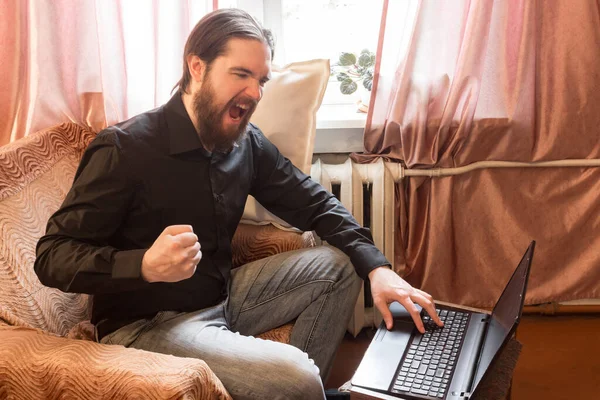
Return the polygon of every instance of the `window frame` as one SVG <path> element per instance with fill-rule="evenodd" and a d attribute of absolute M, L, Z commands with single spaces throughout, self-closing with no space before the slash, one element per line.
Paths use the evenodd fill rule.
<path fill-rule="evenodd" d="M 315 153 L 346 153 L 354 151 L 363 151 L 362 137 L 367 114 L 357 111 L 356 97 L 352 95 L 344 95 L 339 92 L 337 79 L 333 75 L 329 81 L 327 91 L 337 91 L 326 97 L 334 100 L 328 102 L 324 101 L 317 114 L 315 145 Z M 283 59 L 282 65 L 287 64 L 286 59 L 282 11 L 282 0 L 219 0 L 219 8 L 237 7 L 245 10 L 255 17 L 265 26 L 271 30 L 276 40 L 275 63 Z"/>
<path fill-rule="evenodd" d="M 276 40 L 276 47 L 274 64 L 283 66 L 289 63 L 286 51 L 282 12 L 282 0 L 221 0 L 220 7 L 227 7 L 234 6 L 244 9 L 260 21 L 263 25 L 271 30 Z M 344 95 L 339 90 L 339 83 L 335 76 L 331 76 L 329 82 L 323 105 L 327 107 L 332 106 L 337 109 L 331 114 L 339 114 L 340 106 L 346 106 L 346 108 L 356 110 L 357 95 Z"/>

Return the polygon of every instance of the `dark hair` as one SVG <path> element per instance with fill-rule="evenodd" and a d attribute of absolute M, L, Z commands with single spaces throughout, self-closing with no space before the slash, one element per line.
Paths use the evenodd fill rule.
<path fill-rule="evenodd" d="M 186 58 L 191 54 L 196 55 L 206 64 L 206 72 L 208 72 L 214 60 L 225 53 L 228 41 L 233 38 L 241 38 L 258 40 L 268 45 L 271 50 L 271 60 L 274 55 L 274 40 L 271 31 L 262 27 L 251 15 L 241 9 L 227 8 L 214 11 L 204 16 L 196 25 L 190 34 L 185 45 L 183 59 L 183 75 L 173 89 L 178 87 L 181 92 L 187 92 L 191 77 Z"/>

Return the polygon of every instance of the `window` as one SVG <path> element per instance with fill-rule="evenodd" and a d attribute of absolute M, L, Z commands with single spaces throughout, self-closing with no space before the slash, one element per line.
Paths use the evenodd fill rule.
<path fill-rule="evenodd" d="M 297 61 L 318 58 L 329 58 L 332 65 L 338 61 L 341 52 L 350 52 L 359 55 L 364 48 L 376 52 L 383 0 L 219 0 L 219 7 L 238 7 L 244 9 L 260 21 L 266 27 L 272 30 L 276 39 L 275 64 L 282 65 Z M 344 104 L 356 104 L 357 95 L 343 95 L 340 91 L 340 85 L 335 76 L 331 77 L 323 103 L 327 105 Z"/>

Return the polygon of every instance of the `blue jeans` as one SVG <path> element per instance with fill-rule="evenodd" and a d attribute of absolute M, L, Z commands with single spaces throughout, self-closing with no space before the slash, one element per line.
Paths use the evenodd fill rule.
<path fill-rule="evenodd" d="M 104 337 L 101 343 L 114 344 L 184 357 L 194 357 L 204 360 L 221 381 L 234 399 L 324 399 L 323 383 L 330 370 L 337 348 L 343 337 L 360 289 L 360 281 L 348 257 L 337 249 L 330 246 L 319 246 L 280 254 L 256 261 L 232 270 L 229 298 L 222 303 L 210 308 L 186 313 L 167 311 L 160 312 L 153 318 L 136 321 Z M 291 345 L 252 337 L 296 319 L 291 335 Z"/>

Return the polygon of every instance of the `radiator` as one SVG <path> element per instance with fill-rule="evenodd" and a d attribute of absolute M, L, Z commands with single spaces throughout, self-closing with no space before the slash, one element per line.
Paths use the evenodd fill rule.
<path fill-rule="evenodd" d="M 380 161 L 370 164 L 361 164 L 353 163 L 350 158 L 340 164 L 326 164 L 319 158 L 312 164 L 311 171 L 312 179 L 319 182 L 328 190 L 336 195 L 341 202 L 353 215 L 360 224 L 370 228 L 375 244 L 391 263 L 394 259 L 394 239 L 396 230 L 394 200 L 394 183 L 403 178 L 403 172 L 400 164 Z M 363 327 L 378 326 L 382 318 L 380 314 L 374 307 L 370 306 L 371 298 L 365 298 L 365 289 L 363 284 L 353 315 L 348 327 L 348 331 L 356 336 Z"/>

